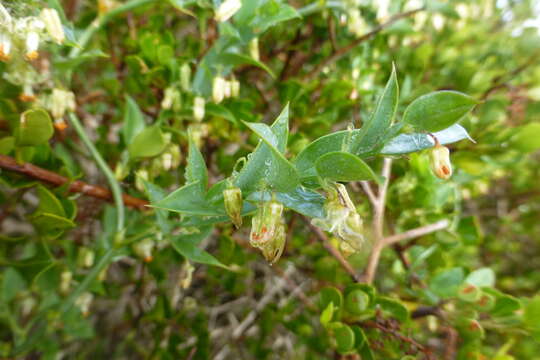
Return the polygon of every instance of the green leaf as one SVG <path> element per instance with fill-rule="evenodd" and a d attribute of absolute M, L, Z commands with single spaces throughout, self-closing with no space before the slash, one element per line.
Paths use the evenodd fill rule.
<path fill-rule="evenodd" d="M 159 154 L 163 151 L 166 146 L 166 141 L 161 130 L 158 126 L 154 125 L 144 129 L 134 137 L 133 141 L 129 144 L 128 149 L 129 153 L 132 158 L 151 157 L 155 156 Z"/>
<path fill-rule="evenodd" d="M 273 194 L 279 202 L 283 203 L 285 207 L 293 210 L 303 215 L 314 218 L 323 218 L 325 213 L 323 208 L 325 199 L 322 195 L 315 191 L 299 186 L 289 192 L 277 192 Z M 251 194 L 247 197 L 248 201 L 258 202 L 271 200 L 272 196 L 268 191 L 258 191 Z"/>
<path fill-rule="evenodd" d="M 526 302 L 524 307 L 523 320 L 528 327 L 536 332 L 540 331 L 540 296 L 535 296 L 535 297 Z"/>
<path fill-rule="evenodd" d="M 350 313 L 356 315 L 360 315 L 366 311 L 369 305 L 370 299 L 368 294 L 361 290 L 355 290 L 348 293 L 345 298 L 345 309 Z"/>
<path fill-rule="evenodd" d="M 141 179 L 146 193 L 151 202 L 155 203 L 161 200 L 167 196 L 164 190 L 158 186 L 143 179 Z M 168 214 L 166 210 L 156 209 L 156 220 L 162 232 L 166 234 L 170 232 L 171 226 L 168 220 Z"/>
<path fill-rule="evenodd" d="M 236 124 L 239 122 L 238 121 L 235 116 L 227 107 L 220 105 L 212 103 L 207 103 L 205 107 L 205 110 L 206 114 L 213 116 L 224 118 L 232 123 Z"/>
<path fill-rule="evenodd" d="M 199 186 L 199 193 L 201 194 L 205 193 L 208 183 L 208 174 L 205 161 L 200 151 L 191 136 L 189 138 L 189 152 L 187 160 L 187 164 L 185 172 L 186 183 L 190 184 L 191 183 L 197 182 Z"/>
<path fill-rule="evenodd" d="M 327 287 L 320 290 L 319 301 L 319 307 L 322 311 L 327 308 L 328 304 L 333 303 L 336 308 L 340 308 L 343 303 L 343 297 L 341 293 L 337 288 L 331 287 Z"/>
<path fill-rule="evenodd" d="M 11 267 L 2 270 L 2 292 L 1 294 L 3 303 L 6 303 L 12 300 L 17 294 L 19 292 L 25 289 L 27 285 L 26 281 L 22 275 L 18 271 Z"/>
<path fill-rule="evenodd" d="M 412 134 L 401 134 L 394 138 L 386 144 L 380 152 L 383 155 L 397 155 L 410 153 L 433 147 L 435 144 L 433 138 L 427 134 L 419 133 L 414 133 Z M 465 139 L 470 139 L 470 137 L 465 129 L 460 124 L 454 124 L 446 129 L 432 134 L 439 140 L 442 145 L 456 142 Z"/>
<path fill-rule="evenodd" d="M 174 249 L 189 260 L 192 261 L 209 265 L 218 266 L 223 268 L 227 268 L 227 266 L 223 264 L 218 260 L 207 252 L 197 247 L 200 242 L 208 237 L 212 233 L 213 229 L 212 227 L 202 228 L 199 233 L 186 235 L 181 235 L 171 239 L 171 243 Z"/>
<path fill-rule="evenodd" d="M 540 123 L 529 123 L 519 128 L 517 132 L 511 140 L 512 147 L 523 152 L 532 152 L 540 149 Z"/>
<path fill-rule="evenodd" d="M 339 322 L 334 322 L 329 325 L 329 328 L 331 328 L 336 342 L 336 348 L 338 352 L 342 354 L 346 354 L 353 350 L 355 345 L 355 335 L 352 329 L 347 325 L 343 323 Z"/>
<path fill-rule="evenodd" d="M 248 26 L 255 33 L 259 35 L 263 33 L 268 29 L 282 22 L 297 18 L 301 15 L 291 6 L 276 0 L 261 1 L 251 0 L 243 2 L 243 8 L 236 14 L 235 19 L 239 25 Z"/>
<path fill-rule="evenodd" d="M 18 146 L 35 146 L 47 143 L 54 133 L 52 122 L 48 113 L 42 109 L 31 109 L 22 113 L 19 125 L 16 130 L 15 133 L 16 142 Z"/>
<path fill-rule="evenodd" d="M 64 208 L 56 196 L 42 185 L 37 185 L 37 192 L 39 200 L 39 205 L 37 211 L 40 212 L 45 212 L 60 216 L 61 217 L 66 217 L 65 209 Z"/>
<path fill-rule="evenodd" d="M 446 270 L 439 273 L 432 278 L 429 284 L 429 287 L 434 293 L 442 298 L 446 298 L 456 296 L 458 290 L 464 279 L 464 273 L 462 268 L 454 268 Z"/>
<path fill-rule="evenodd" d="M 470 111 L 478 102 L 465 94 L 453 91 L 437 91 L 422 96 L 413 101 L 407 108 L 403 117 L 403 122 L 413 125 L 416 129 L 432 132 L 442 130 L 452 125 L 458 121 Z"/>
<path fill-rule="evenodd" d="M 201 187 L 198 181 L 187 184 L 174 191 L 161 200 L 156 202 L 152 202 L 152 207 L 154 207 L 184 214 L 207 216 L 222 216 L 226 214 L 220 206 L 209 204 L 205 199 L 204 194 L 201 193 Z"/>
<path fill-rule="evenodd" d="M 15 146 L 15 138 L 12 136 L 7 136 L 0 139 L 0 154 L 5 155 L 9 154 L 10 152 L 14 150 Z"/>
<path fill-rule="evenodd" d="M 261 139 L 254 152 L 248 156 L 248 160 L 245 166 L 241 170 L 238 175 L 235 183 L 246 193 L 254 190 L 259 187 L 264 183 L 270 186 L 274 190 L 284 192 L 292 191 L 299 183 L 299 179 L 298 174 L 295 168 L 283 155 L 287 143 L 288 133 L 288 117 L 289 113 L 288 104 L 270 128 L 263 124 L 246 123 Z"/>
<path fill-rule="evenodd" d="M 350 151 L 353 153 L 364 152 L 368 152 L 379 144 L 392 123 L 396 112 L 399 100 L 399 89 L 397 80 L 395 67 L 393 65 L 391 74 L 383 92 L 378 99 L 376 107 L 370 118 L 362 127 L 359 135 L 356 140 L 356 143 L 353 143 Z"/>
<path fill-rule="evenodd" d="M 254 59 L 247 55 L 236 53 L 225 53 L 220 55 L 220 59 L 222 63 L 228 65 L 232 66 L 245 65 L 250 65 L 258 67 L 262 69 L 268 73 L 272 78 L 275 78 L 275 75 L 272 70 L 263 63 Z"/>
<path fill-rule="evenodd" d="M 337 151 L 338 152 L 331 152 L 319 157 L 315 164 L 318 175 L 324 178 L 336 181 L 344 181 L 375 180 L 379 178 L 365 162 L 355 155 L 349 153 Z"/>
<path fill-rule="evenodd" d="M 477 270 L 470 273 L 465 280 L 466 283 L 480 287 L 493 287 L 495 284 L 495 274 L 491 268 L 482 268 Z"/>
<path fill-rule="evenodd" d="M 398 300 L 386 297 L 378 297 L 377 303 L 381 308 L 383 312 L 388 316 L 392 317 L 398 320 L 403 323 L 409 320 L 409 312 L 407 308 L 400 302 Z"/>
<path fill-rule="evenodd" d="M 331 302 L 330 302 L 327 307 L 323 310 L 320 316 L 320 322 L 323 326 L 327 326 L 332 320 L 334 315 L 335 308 L 333 303 Z"/>
<path fill-rule="evenodd" d="M 138 134 L 145 128 L 145 124 L 143 115 L 137 103 L 129 95 L 125 95 L 126 101 L 124 109 L 124 113 L 123 126 L 121 132 L 123 137 L 124 143 L 129 145 L 133 141 L 134 137 Z"/>

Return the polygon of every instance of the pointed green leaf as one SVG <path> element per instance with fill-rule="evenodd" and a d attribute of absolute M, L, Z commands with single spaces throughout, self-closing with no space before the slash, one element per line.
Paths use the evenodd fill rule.
<path fill-rule="evenodd" d="M 15 133 L 16 142 L 18 146 L 35 146 L 47 143 L 54 133 L 52 122 L 48 113 L 42 109 L 31 109 L 22 113 L 19 125 L 16 130 Z"/>
<path fill-rule="evenodd" d="M 144 117 L 138 105 L 133 98 L 128 95 L 125 96 L 126 101 L 124 109 L 124 114 L 122 132 L 123 139 L 125 144 L 130 144 L 136 135 L 140 133 L 145 127 Z"/>
<path fill-rule="evenodd" d="M 189 151 L 185 173 L 186 183 L 198 182 L 200 189 L 200 194 L 205 193 L 208 182 L 208 174 L 205 161 L 200 151 L 190 135 L 189 140 Z"/>
<path fill-rule="evenodd" d="M 458 121 L 470 111 L 479 103 L 476 100 L 465 94 L 454 91 L 437 91 L 422 96 L 414 100 L 407 108 L 403 117 L 404 122 L 412 125 L 417 129 L 430 132 L 439 131 L 449 127 Z"/>
<path fill-rule="evenodd" d="M 399 89 L 397 80 L 395 67 L 393 66 L 392 71 L 384 90 L 377 102 L 374 112 L 367 122 L 362 127 L 360 133 L 355 143 L 353 143 L 350 151 L 353 153 L 368 152 L 380 143 L 393 121 L 395 116 L 399 100 Z"/>
<path fill-rule="evenodd" d="M 133 141 L 129 144 L 128 149 L 129 153 L 132 158 L 151 157 L 155 156 L 161 153 L 164 149 L 166 145 L 166 141 L 160 128 L 154 125 L 144 129 L 134 137 Z"/>
<path fill-rule="evenodd" d="M 377 180 L 378 176 L 373 171 L 366 163 L 357 156 L 346 152 L 337 151 L 328 153 L 320 157 L 315 163 L 317 172 L 322 178 L 329 179 L 335 181 L 344 181 Z"/>
<path fill-rule="evenodd" d="M 198 215 L 203 216 L 218 216 L 225 215 L 224 211 L 219 206 L 210 204 L 205 200 L 204 194 L 201 193 L 200 189 L 200 185 L 197 180 L 196 182 L 190 183 L 174 191 L 161 200 L 156 202 L 152 202 L 152 207 L 154 207 L 184 214 Z"/>
<path fill-rule="evenodd" d="M 382 155 L 396 155 L 410 153 L 433 147 L 435 144 L 432 137 L 423 133 L 415 133 L 411 134 L 401 134 L 394 138 L 386 144 L 380 152 Z M 460 124 L 454 124 L 448 128 L 438 132 L 432 133 L 439 141 L 442 145 L 453 143 L 465 139 L 471 139 L 466 130 Z"/>
<path fill-rule="evenodd" d="M 198 246 L 200 242 L 208 237 L 212 233 L 213 227 L 202 228 L 199 233 L 186 235 L 181 235 L 171 239 L 171 243 L 174 249 L 189 260 L 192 261 L 209 265 L 218 266 L 224 268 L 228 268 L 214 257 L 207 252 L 199 248 Z"/>

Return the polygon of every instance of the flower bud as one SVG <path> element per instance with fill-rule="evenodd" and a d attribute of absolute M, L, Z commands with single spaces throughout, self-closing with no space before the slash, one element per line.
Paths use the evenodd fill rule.
<path fill-rule="evenodd" d="M 231 96 L 234 97 L 238 97 L 240 93 L 240 82 L 235 78 L 233 78 L 230 83 L 231 85 Z"/>
<path fill-rule="evenodd" d="M 42 10 L 40 16 L 43 21 L 48 32 L 51 38 L 58 44 L 62 44 L 65 39 L 65 35 L 60 18 L 56 9 L 47 8 Z"/>
<path fill-rule="evenodd" d="M 79 251 L 77 259 L 77 262 L 78 266 L 85 268 L 89 268 L 93 266 L 95 258 L 95 254 L 94 251 L 86 247 L 82 247 Z"/>
<path fill-rule="evenodd" d="M 25 45 L 26 43 L 26 49 L 25 58 L 30 61 L 35 60 L 39 57 L 38 49 L 39 47 L 39 34 L 35 31 L 29 31 L 27 34 L 26 40 Z"/>
<path fill-rule="evenodd" d="M 284 208 L 282 204 L 274 200 L 264 203 L 258 210 L 252 220 L 252 227 L 250 235 L 250 241 L 251 245 L 259 248 L 275 236 L 279 224 L 281 220 L 281 216 Z"/>
<path fill-rule="evenodd" d="M 230 98 L 232 95 L 232 85 L 231 81 L 225 81 L 224 84 L 224 97 L 226 98 Z"/>
<path fill-rule="evenodd" d="M 52 115 L 54 119 L 62 119 L 67 111 L 75 111 L 75 98 L 73 92 L 67 91 L 60 89 L 53 89 L 50 106 Z"/>
<path fill-rule="evenodd" d="M 257 37 L 256 37 L 252 39 L 249 44 L 249 51 L 250 55 L 254 60 L 259 61 L 260 59 L 259 46 L 259 42 Z"/>
<path fill-rule="evenodd" d="M 155 244 L 153 240 L 149 238 L 146 238 L 138 242 L 133 245 L 133 250 L 136 255 L 141 258 L 146 262 L 151 262 L 153 259 L 152 253 L 154 248 Z"/>
<path fill-rule="evenodd" d="M 93 294 L 92 294 L 88 292 L 85 292 L 79 296 L 75 301 L 75 304 L 79 309 L 85 318 L 89 315 L 90 304 L 91 305 L 93 298 Z"/>
<path fill-rule="evenodd" d="M 136 170 L 136 175 L 135 186 L 139 191 L 143 192 L 145 188 L 142 180 L 148 181 L 149 179 L 149 174 L 147 170 L 145 169 L 141 169 L 137 171 Z"/>
<path fill-rule="evenodd" d="M 221 4 L 216 12 L 214 17 L 217 22 L 222 22 L 226 21 L 232 17 L 241 7 L 242 5 L 241 0 L 226 0 L 221 3 Z"/>
<path fill-rule="evenodd" d="M 449 155 L 450 154 L 449 149 L 445 147 L 440 145 L 436 145 L 431 151 L 430 156 L 430 162 L 431 168 L 434 174 L 438 177 L 445 180 L 450 178 L 452 174 L 452 168 Z"/>
<path fill-rule="evenodd" d="M 168 153 L 166 152 L 161 155 L 161 164 L 163 168 L 165 171 L 169 171 L 172 167 L 173 163 L 173 157 L 171 153 Z"/>
<path fill-rule="evenodd" d="M 231 186 L 223 191 L 225 209 L 227 214 L 237 229 L 241 227 L 242 223 L 242 216 L 241 214 L 243 205 L 243 201 L 241 189 L 235 186 Z"/>
<path fill-rule="evenodd" d="M 186 91 L 187 92 L 191 90 L 191 68 L 188 63 L 183 63 L 180 69 L 180 83 L 182 90 Z"/>
<path fill-rule="evenodd" d="M 368 26 L 365 21 L 361 15 L 360 11 L 358 9 L 350 10 L 347 25 L 348 31 L 358 37 L 362 36 L 368 31 Z"/>
<path fill-rule="evenodd" d="M 72 272 L 67 270 L 66 270 L 61 273 L 60 278 L 60 284 L 59 289 L 60 293 L 64 295 L 68 294 L 70 289 L 73 276 Z"/>
<path fill-rule="evenodd" d="M 0 32 L 0 61 L 4 61 L 5 62 L 9 60 L 11 51 L 12 44 L 10 36 L 6 33 Z"/>
<path fill-rule="evenodd" d="M 219 104 L 225 97 L 225 92 L 226 82 L 224 78 L 220 76 L 216 76 L 213 80 L 212 93 L 213 101 L 217 104 Z"/>
<path fill-rule="evenodd" d="M 33 89 L 31 84 L 24 84 L 23 87 L 23 92 L 19 95 L 19 99 L 24 102 L 30 102 L 35 101 L 36 97 L 34 94 Z"/>
<path fill-rule="evenodd" d="M 205 99 L 201 97 L 197 96 L 194 100 L 193 111 L 193 115 L 195 119 L 195 120 L 200 121 L 204 118 L 205 112 Z"/>
<path fill-rule="evenodd" d="M 274 237 L 261 247 L 260 248 L 262 253 L 265 258 L 271 265 L 277 262 L 281 256 L 283 252 L 285 246 L 286 240 L 286 232 L 285 225 L 282 221 L 277 227 Z"/>

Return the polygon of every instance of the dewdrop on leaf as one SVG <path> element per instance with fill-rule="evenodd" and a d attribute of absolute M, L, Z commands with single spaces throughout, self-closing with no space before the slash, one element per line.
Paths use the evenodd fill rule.
<path fill-rule="evenodd" d="M 214 17 L 217 22 L 222 22 L 226 21 L 232 17 L 242 6 L 242 4 L 240 0 L 226 0 L 221 3 L 221 4 L 217 10 Z"/>
<path fill-rule="evenodd" d="M 65 35 L 62 24 L 60 18 L 56 9 L 47 8 L 42 10 L 40 16 L 44 23 L 48 33 L 53 40 L 58 44 L 62 44 L 65 39 Z"/>

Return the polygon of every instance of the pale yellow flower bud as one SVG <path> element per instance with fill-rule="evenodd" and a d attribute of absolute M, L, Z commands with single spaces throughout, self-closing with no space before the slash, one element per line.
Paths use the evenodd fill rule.
<path fill-rule="evenodd" d="M 438 177 L 445 180 L 450 178 L 452 174 L 452 168 L 450 160 L 450 154 L 449 149 L 443 146 L 437 145 L 430 151 L 430 162 L 431 168 L 434 174 Z"/>
<path fill-rule="evenodd" d="M 47 8 L 43 9 L 40 15 L 41 18 L 45 24 L 47 31 L 52 39 L 58 44 L 62 44 L 65 39 L 65 35 L 60 18 L 56 9 Z"/>
<path fill-rule="evenodd" d="M 194 101 L 193 110 L 193 115 L 195 119 L 195 120 L 200 121 L 204 118 L 205 112 L 205 99 L 201 97 L 195 97 Z"/>

